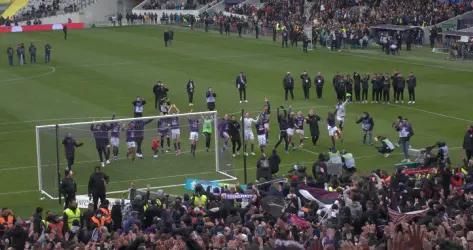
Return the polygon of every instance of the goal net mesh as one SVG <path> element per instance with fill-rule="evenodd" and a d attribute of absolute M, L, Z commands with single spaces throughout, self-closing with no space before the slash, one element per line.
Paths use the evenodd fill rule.
<path fill-rule="evenodd" d="M 91 127 L 103 126 L 107 128 L 106 136 L 107 146 L 102 160 L 106 164 L 106 154 L 110 151 L 109 157 L 110 163 L 101 169 L 111 178 L 107 188 L 107 193 L 115 193 L 126 192 L 132 182 L 136 188 L 143 188 L 149 185 L 153 188 L 166 188 L 183 186 L 186 179 L 192 179 L 228 181 L 236 180 L 233 165 L 232 156 L 230 150 L 223 150 L 224 139 L 220 135 L 218 131 L 219 120 L 216 111 L 172 115 L 108 120 L 36 126 L 36 140 L 39 190 L 46 196 L 54 199 L 59 197 L 59 185 L 68 166 L 68 161 L 63 143 L 64 139 L 68 135 L 75 140 L 77 144 L 84 144 L 79 147 L 75 147 L 74 162 L 72 166 L 73 176 L 77 184 L 78 194 L 87 194 L 88 179 L 94 168 L 101 165 L 95 137 Z M 144 123 L 144 129 L 130 129 L 139 134 L 142 130 L 141 157 L 136 157 L 135 161 L 131 155 L 127 156 L 129 145 L 127 141 L 127 132 L 130 128 L 130 124 Z M 195 157 L 191 152 L 191 132 L 190 121 L 198 120 L 198 140 L 196 144 Z M 120 126 L 118 130 L 118 154 L 115 160 L 112 144 L 116 144 L 116 139 L 111 138 L 112 132 L 111 127 Z M 210 146 L 206 150 L 206 137 L 203 132 L 204 119 L 211 125 Z M 158 140 L 160 145 L 155 159 L 155 151 L 152 147 L 152 140 Z M 179 122 L 179 141 L 177 135 L 177 130 L 172 129 L 172 120 Z M 180 153 L 175 149 L 180 143 Z M 135 144 L 139 144 L 135 137 Z M 139 145 L 135 145 L 138 152 Z"/>

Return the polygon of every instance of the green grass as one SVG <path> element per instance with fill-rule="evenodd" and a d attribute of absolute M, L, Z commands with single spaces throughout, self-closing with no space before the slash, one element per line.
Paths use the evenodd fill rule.
<path fill-rule="evenodd" d="M 414 72 L 418 78 L 417 101 L 416 106 L 358 104 L 348 105 L 344 147 L 358 156 L 357 166 L 363 173 L 378 168 L 389 169 L 402 158 L 398 154 L 387 160 L 378 155 L 373 147 L 360 145 L 360 128 L 354 121 L 363 110 L 371 113 L 375 120 L 375 133 L 397 138 L 390 124 L 399 114 L 408 117 L 417 133 L 411 141 L 414 148 L 429 145 L 441 139 L 450 144 L 452 161 L 456 164 L 460 162 L 462 137 L 466 125 L 471 124 L 471 103 L 473 66 L 472 62 L 458 62 L 445 60 L 445 56 L 432 54 L 427 48 L 414 49 L 411 53 L 403 51 L 401 56 L 386 56 L 376 49 L 335 52 L 319 49 L 304 55 L 299 49 L 281 49 L 278 43 L 250 38 L 222 37 L 216 33 L 191 32 L 181 29 L 175 30 L 175 41 L 171 48 L 163 48 L 162 28 L 148 27 L 101 28 L 70 32 L 69 40 L 63 41 L 61 32 L 42 32 L 1 35 L 0 40 L 1 57 L 0 66 L 0 174 L 2 178 L 0 186 L 0 204 L 14 209 L 23 216 L 29 215 L 37 205 L 57 210 L 61 207 L 54 201 L 41 201 L 37 186 L 37 178 L 34 125 L 90 120 L 94 117 L 110 117 L 113 112 L 122 117 L 131 117 L 131 102 L 137 94 L 144 96 L 149 102 L 153 101 L 152 86 L 159 78 L 171 87 L 170 98 L 182 111 L 186 110 L 185 82 L 191 77 L 197 84 L 195 111 L 205 110 L 204 91 L 211 85 L 217 92 L 217 108 L 220 113 L 237 112 L 243 108 L 255 112 L 261 109 L 264 96 L 268 96 L 275 108 L 283 103 L 282 78 L 285 72 L 291 71 L 297 80 L 296 99 L 292 106 L 305 112 L 311 107 L 315 107 L 324 120 L 328 111 L 334 108 L 334 95 L 330 82 L 335 72 L 390 72 L 398 70 L 404 73 Z M 176 184 L 183 181 L 185 177 L 165 178 L 172 175 L 199 173 L 194 177 L 215 179 L 201 163 L 210 157 L 201 156 L 199 165 L 188 156 L 180 157 L 180 168 L 175 167 L 175 157 L 168 156 L 154 163 L 147 159 L 132 166 L 126 162 L 115 168 L 110 166 L 106 171 L 116 183 L 110 186 L 114 189 L 126 189 L 130 179 L 153 178 L 148 181 L 137 181 L 138 186 Z M 43 45 L 47 42 L 53 46 L 52 63 L 9 67 L 4 51 L 19 42 L 34 42 L 39 48 L 38 60 L 42 62 Z M 283 173 L 296 161 L 310 167 L 318 152 L 327 150 L 329 142 L 323 121 L 321 127 L 322 136 L 319 147 L 307 146 L 288 155 L 283 154 Z M 327 83 L 322 100 L 315 100 L 315 89 L 311 91 L 312 100 L 303 102 L 298 74 L 306 69 L 312 76 L 320 70 L 325 75 Z M 234 79 L 239 71 L 247 72 L 249 83 L 249 104 L 238 104 L 238 94 L 234 86 Z M 88 175 L 96 163 L 79 163 L 76 172 L 80 190 L 84 190 Z M 243 178 L 242 161 L 239 157 L 234 163 L 236 176 Z M 254 179 L 255 158 L 249 158 L 249 181 Z M 276 123 L 273 115 L 271 142 L 276 140 Z M 145 115 L 155 115 L 150 102 L 145 109 Z M 171 188 L 170 193 L 182 193 L 182 188 Z M 145 140 L 145 152 L 149 152 L 149 139 Z M 54 143 L 46 149 L 54 155 Z M 92 150 L 90 143 L 80 150 Z M 54 176 L 54 168 L 49 172 Z"/>

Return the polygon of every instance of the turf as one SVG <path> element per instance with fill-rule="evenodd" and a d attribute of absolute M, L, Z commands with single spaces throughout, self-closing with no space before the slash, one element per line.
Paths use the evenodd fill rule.
<path fill-rule="evenodd" d="M 175 28 L 175 40 L 172 47 L 164 48 L 162 38 L 163 27 L 147 26 L 142 27 L 99 28 L 70 32 L 69 40 L 64 41 L 61 32 L 42 32 L 1 35 L 0 40 L 1 56 L 0 71 L 0 172 L 2 179 L 0 186 L 0 203 L 2 207 L 11 207 L 24 216 L 30 215 L 34 207 L 41 206 L 56 210 L 60 208 L 56 201 L 45 200 L 41 201 L 37 186 L 37 176 L 34 125 L 80 121 L 85 121 L 100 117 L 108 118 L 113 112 L 122 117 L 132 116 L 131 101 L 138 95 L 143 95 L 149 102 L 153 101 L 152 86 L 158 79 L 166 82 L 171 89 L 169 98 L 183 110 L 187 110 L 185 83 L 191 77 L 197 84 L 194 110 L 205 110 L 204 91 L 210 86 L 216 89 L 218 113 L 237 112 L 243 108 L 255 112 L 260 110 L 265 96 L 269 98 L 274 108 L 283 104 L 282 78 L 287 71 L 291 71 L 296 79 L 296 100 L 289 103 L 297 110 L 306 111 L 313 106 L 325 120 L 328 111 L 333 110 L 335 99 L 330 80 L 335 72 L 391 72 L 397 69 L 407 75 L 411 70 L 418 78 L 417 101 L 416 106 L 400 105 L 350 104 L 347 108 L 347 121 L 344 144 L 340 146 L 354 153 L 359 171 L 366 172 L 377 168 L 392 169 L 392 165 L 401 159 L 400 154 L 387 159 L 378 155 L 373 147 L 361 145 L 360 127 L 353 121 L 365 110 L 375 118 L 375 134 L 397 138 L 390 125 L 399 114 L 408 117 L 414 127 L 416 134 L 411 141 L 414 148 L 433 144 L 439 140 L 445 140 L 451 148 L 451 157 L 454 164 L 459 164 L 462 155 L 461 146 L 465 126 L 473 122 L 471 116 L 471 77 L 473 73 L 473 63 L 467 62 L 447 61 L 445 55 L 431 54 L 428 48 L 416 48 L 411 52 L 402 51 L 402 56 L 386 56 L 376 49 L 335 52 L 319 49 L 304 55 L 299 49 L 282 49 L 279 44 L 266 39 L 256 40 L 252 38 L 222 37 L 218 34 Z M 113 169 L 107 170 L 113 180 L 124 182 L 112 184 L 114 189 L 126 189 L 129 179 L 153 178 L 153 184 L 176 184 L 183 181 L 184 177 L 162 180 L 161 176 L 196 173 L 193 160 L 184 155 L 177 170 L 172 158 L 157 167 L 142 163 L 134 168 Z M 321 122 L 322 136 L 319 147 L 307 146 L 302 150 L 293 151 L 288 155 L 282 154 L 283 164 L 282 173 L 287 171 L 293 163 L 301 163 L 309 167 L 318 153 L 327 150 L 329 141 L 325 128 L 325 122 Z M 20 42 L 28 44 L 33 41 L 38 48 L 40 64 L 9 67 L 4 52 L 8 46 L 13 46 Z M 315 89 L 311 89 L 311 101 L 303 101 L 298 75 L 306 69 L 312 77 L 319 71 L 323 72 L 327 82 L 323 100 L 315 100 Z M 240 70 L 246 72 L 249 82 L 249 104 L 238 104 L 238 95 L 233 81 Z M 77 179 L 83 191 L 93 163 L 77 167 Z M 42 64 L 43 45 L 49 42 L 53 48 L 51 65 Z M 241 157 L 234 160 L 235 172 L 241 180 L 243 162 Z M 249 180 L 253 180 L 256 157 L 249 159 Z M 275 129 L 277 125 L 273 115 L 272 123 L 271 144 L 276 138 Z M 155 115 L 152 105 L 147 105 L 144 115 Z M 172 193 L 182 193 L 182 188 L 168 189 Z M 147 185 L 144 181 L 137 181 L 139 186 Z M 53 145 L 47 150 L 55 150 Z"/>

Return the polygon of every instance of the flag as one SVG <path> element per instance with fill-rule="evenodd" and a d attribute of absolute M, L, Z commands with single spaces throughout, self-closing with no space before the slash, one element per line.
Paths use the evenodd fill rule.
<path fill-rule="evenodd" d="M 331 192 L 327 191 L 324 189 L 320 188 L 310 187 L 307 186 L 302 188 L 301 189 L 305 190 L 311 194 L 314 197 L 322 202 L 326 204 L 332 204 L 339 198 L 340 194 L 337 192 Z"/>
<path fill-rule="evenodd" d="M 405 213 L 401 213 L 394 210 L 390 208 L 388 208 L 388 212 L 390 220 L 391 221 L 397 224 L 397 223 L 402 222 L 408 222 L 413 219 L 417 217 L 421 217 L 425 216 L 428 210 L 429 209 L 422 210 L 418 210 Z"/>

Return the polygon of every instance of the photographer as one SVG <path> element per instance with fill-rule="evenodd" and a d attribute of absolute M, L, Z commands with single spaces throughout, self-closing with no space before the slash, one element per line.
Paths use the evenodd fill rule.
<path fill-rule="evenodd" d="M 206 97 L 207 107 L 209 111 L 211 111 L 215 110 L 216 106 L 216 94 L 213 90 L 212 88 L 208 88 L 208 91 L 206 93 Z"/>
<path fill-rule="evenodd" d="M 408 151 L 409 149 L 409 143 L 410 139 L 414 134 L 413 128 L 406 118 L 399 116 L 397 121 L 393 123 L 393 128 L 398 132 L 399 138 L 399 142 L 400 146 L 402 149 L 404 158 L 403 161 L 406 162 L 410 162 Z"/>

